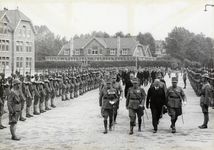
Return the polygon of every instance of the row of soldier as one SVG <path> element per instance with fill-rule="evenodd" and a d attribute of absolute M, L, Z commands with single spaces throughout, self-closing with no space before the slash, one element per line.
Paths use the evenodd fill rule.
<path fill-rule="evenodd" d="M 26 111 L 26 117 L 29 118 L 34 116 L 32 115 L 38 115 L 52 109 L 49 107 L 56 108 L 55 99 L 57 97 L 61 97 L 61 100 L 64 101 L 76 98 L 80 95 L 82 95 L 88 91 L 98 88 L 100 83 L 99 76 L 99 72 L 95 71 L 87 72 L 86 71 L 81 73 L 72 73 L 70 74 L 66 72 L 58 73 L 53 73 L 47 72 L 44 74 L 39 74 L 41 75 L 36 74 L 32 76 L 27 72 L 25 77 L 18 72 L 14 75 L 4 78 L 4 74 L 0 74 L 0 129 L 7 128 L 2 125 L 2 115 L 6 112 L 4 108 L 5 104 L 5 100 L 6 102 L 10 96 L 11 90 L 14 87 L 13 83 L 20 82 L 18 91 L 21 105 L 21 108 L 19 120 L 24 122 L 26 119 L 24 116 L 24 111 Z M 9 123 L 11 120 L 10 115 L 9 117 Z M 26 110 L 23 109 L 26 108 Z M 17 139 L 19 138 L 14 138 Z"/>

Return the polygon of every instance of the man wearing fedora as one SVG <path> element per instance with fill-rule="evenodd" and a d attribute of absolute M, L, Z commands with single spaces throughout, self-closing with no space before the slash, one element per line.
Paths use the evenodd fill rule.
<path fill-rule="evenodd" d="M 203 84 L 201 92 L 200 105 L 202 109 L 202 113 L 204 114 L 204 122 L 201 126 L 197 126 L 201 129 L 205 129 L 209 126 L 207 126 L 209 119 L 209 111 L 208 107 L 209 109 L 209 105 L 210 99 L 209 101 L 211 94 L 211 87 L 208 81 L 209 77 L 210 76 L 206 73 L 207 74 L 202 75 L 202 80 Z"/>
<path fill-rule="evenodd" d="M 167 89 L 166 98 L 167 102 L 166 102 L 168 110 L 168 113 L 171 118 L 171 123 L 172 133 L 175 133 L 176 131 L 175 124 L 177 120 L 178 116 L 182 115 L 182 101 L 184 105 L 185 105 L 187 101 L 186 98 L 185 94 L 182 88 L 178 86 L 177 87 L 178 79 L 177 77 L 172 77 L 172 86 L 171 86 Z"/>

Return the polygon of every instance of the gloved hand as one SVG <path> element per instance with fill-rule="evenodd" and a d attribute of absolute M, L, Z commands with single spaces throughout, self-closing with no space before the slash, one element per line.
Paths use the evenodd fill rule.
<path fill-rule="evenodd" d="M 109 102 L 112 106 L 115 102 L 113 101 L 109 101 Z"/>
<path fill-rule="evenodd" d="M 183 105 L 184 107 L 187 103 L 185 100 L 183 103 Z"/>

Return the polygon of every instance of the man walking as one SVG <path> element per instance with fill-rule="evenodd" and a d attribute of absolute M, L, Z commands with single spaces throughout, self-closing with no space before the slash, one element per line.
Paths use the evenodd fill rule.
<path fill-rule="evenodd" d="M 152 122 L 154 129 L 153 133 L 156 133 L 158 129 L 159 120 L 162 113 L 162 109 L 166 103 L 165 97 L 165 93 L 164 89 L 160 87 L 160 81 L 159 79 L 155 79 L 154 83 L 152 84 L 155 86 L 151 86 L 148 91 L 146 103 L 146 108 L 148 109 L 150 104 L 150 107 L 152 115 Z"/>

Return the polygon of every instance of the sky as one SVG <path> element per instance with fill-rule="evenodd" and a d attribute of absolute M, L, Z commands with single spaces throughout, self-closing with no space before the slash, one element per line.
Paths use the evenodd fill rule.
<path fill-rule="evenodd" d="M 125 34 L 129 33 L 134 36 L 140 32 L 143 33 L 150 32 L 153 36 L 155 40 L 164 40 L 172 30 L 175 27 L 183 27 L 191 32 L 198 34 L 203 33 L 205 36 L 214 38 L 214 7 L 207 7 L 208 11 L 204 12 L 205 4 L 214 4 L 214 0 L 0 0 L 0 7 L 1 11 L 5 7 L 11 10 L 17 9 L 17 8 L 29 18 L 31 19 L 34 25 L 46 25 L 51 31 L 60 36 L 69 39 L 76 34 L 80 35 L 81 34 L 91 33 L 93 31 L 101 31 L 113 35 L 117 32 L 121 31 Z"/>

